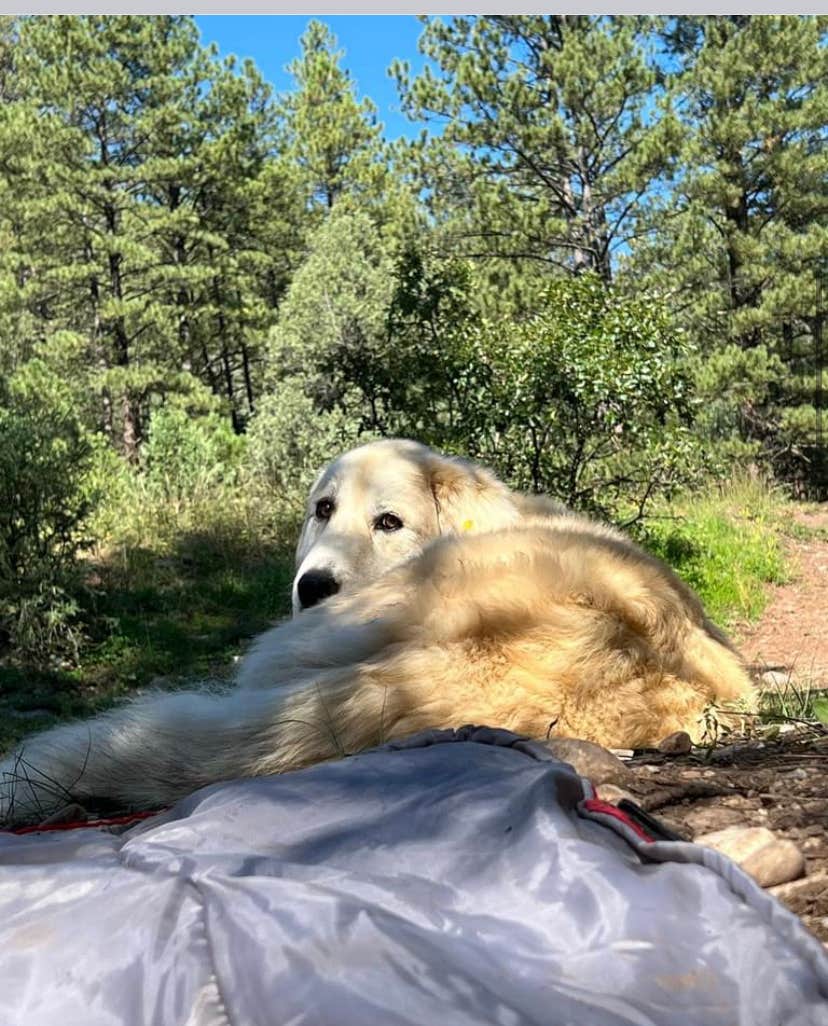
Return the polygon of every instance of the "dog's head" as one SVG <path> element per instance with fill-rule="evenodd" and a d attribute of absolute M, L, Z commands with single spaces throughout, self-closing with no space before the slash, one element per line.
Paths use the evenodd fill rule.
<path fill-rule="evenodd" d="M 294 615 L 339 591 L 369 583 L 390 568 L 422 551 L 429 541 L 443 534 L 495 530 L 518 520 L 518 508 L 509 489 L 486 470 L 465 460 L 446 457 L 414 441 L 387 439 L 368 444 L 342 455 L 322 470 L 311 490 L 304 524 L 297 547 L 293 597 Z"/>

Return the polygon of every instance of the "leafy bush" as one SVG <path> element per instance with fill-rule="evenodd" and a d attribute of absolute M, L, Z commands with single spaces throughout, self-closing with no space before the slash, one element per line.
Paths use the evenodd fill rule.
<path fill-rule="evenodd" d="M 630 524 L 642 518 L 652 500 L 691 480 L 700 461 L 690 427 L 694 410 L 691 384 L 686 369 L 689 347 L 682 336 L 673 331 L 663 311 L 650 301 L 620 297 L 592 275 L 551 283 L 540 299 L 541 312 L 524 323 L 498 324 L 475 321 L 470 310 L 458 301 L 462 276 L 443 276 L 443 323 L 429 346 L 425 329 L 397 335 L 397 363 L 411 362 L 401 381 L 428 381 L 427 391 L 401 386 L 394 420 L 397 431 L 486 462 L 515 487 L 553 494 L 576 508 Z"/>
<path fill-rule="evenodd" d="M 431 260 L 410 246 L 394 263 L 392 288 L 379 288 L 380 265 L 356 275 L 350 262 L 332 258 L 324 246 L 305 266 L 292 285 L 273 344 L 273 397 L 253 443 L 260 463 L 267 423 L 289 446 L 274 448 L 278 487 L 284 487 L 285 466 L 315 467 L 361 433 L 406 436 L 487 462 L 515 487 L 550 493 L 578 508 L 630 524 L 642 519 L 654 498 L 691 481 L 700 464 L 698 445 L 690 428 L 695 410 L 688 364 L 691 349 L 683 336 L 673 330 L 663 310 L 649 299 L 624 298 L 590 275 L 553 281 L 539 298 L 540 312 L 526 322 L 492 323 L 475 316 L 474 277 L 463 262 Z M 352 219 L 330 219 L 324 241 L 354 254 L 365 240 Z"/>
<path fill-rule="evenodd" d="M 25 374 L 13 379 L 0 394 L 0 647 L 16 658 L 41 663 L 75 653 L 78 641 L 77 608 L 72 594 L 78 555 L 88 543 L 83 530 L 95 500 L 86 476 L 91 465 L 94 444 L 81 425 L 60 386 L 37 361 L 29 361 Z"/>
<path fill-rule="evenodd" d="M 162 555 L 181 548 L 183 538 L 202 539 L 209 549 L 252 549 L 255 536 L 272 536 L 279 526 L 272 523 L 273 513 L 246 467 L 247 437 L 236 435 L 229 423 L 213 410 L 196 414 L 174 404 L 155 410 L 138 466 L 127 463 L 110 447 L 100 447 L 95 454 L 91 476 L 105 494 L 91 525 L 105 555 L 119 549 L 126 560 L 129 552 L 140 549 Z"/>
<path fill-rule="evenodd" d="M 249 425 L 247 440 L 246 465 L 249 472 L 248 486 L 262 494 L 264 501 L 272 507 L 274 520 L 294 529 L 303 509 L 305 497 L 319 469 L 335 455 L 365 440 L 354 421 L 339 409 L 319 410 L 303 390 L 301 379 L 287 378 L 259 406 Z"/>
<path fill-rule="evenodd" d="M 155 411 L 151 420 L 149 438 L 142 451 L 146 486 L 151 493 L 168 503 L 175 509 L 186 503 L 195 503 L 207 500 L 225 485 L 231 485 L 239 469 L 245 441 L 234 433 L 229 421 L 216 413 L 194 418 L 183 409 L 173 406 L 165 406 Z"/>
<path fill-rule="evenodd" d="M 478 333 L 473 357 L 480 366 L 474 401 L 462 420 L 469 425 L 468 449 L 494 465 L 516 486 L 553 494 L 575 507 L 629 523 L 640 520 L 655 495 L 666 494 L 687 480 L 693 469 L 695 449 L 690 429 L 693 412 L 691 385 L 685 368 L 689 347 L 682 336 L 673 331 L 664 312 L 650 300 L 623 298 L 604 286 L 595 275 L 554 282 L 544 295 L 540 313 L 525 324 L 504 328 L 490 326 Z"/>

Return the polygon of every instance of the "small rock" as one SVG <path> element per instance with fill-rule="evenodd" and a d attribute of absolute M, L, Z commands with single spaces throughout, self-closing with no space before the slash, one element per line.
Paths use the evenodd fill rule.
<path fill-rule="evenodd" d="M 771 887 L 770 892 L 779 899 L 794 906 L 798 904 L 814 902 L 828 893 L 828 871 L 822 870 L 800 879 Z"/>
<path fill-rule="evenodd" d="M 608 783 L 623 784 L 632 779 L 632 772 L 618 758 L 606 749 L 592 742 L 571 738 L 552 738 L 545 743 L 555 757 L 573 766 L 578 774 L 590 780 L 594 786 Z"/>
<path fill-rule="evenodd" d="M 728 826 L 728 827 L 699 835 L 695 837 L 695 842 L 713 848 L 729 857 L 740 864 L 748 857 L 763 847 L 774 842 L 776 838 L 772 831 L 764 827 Z"/>
<path fill-rule="evenodd" d="M 743 863 L 742 868 L 752 876 L 761 886 L 766 887 L 785 883 L 802 877 L 805 872 L 805 859 L 803 854 L 793 841 L 786 839 L 777 839 L 773 844 L 761 849 Z"/>
<path fill-rule="evenodd" d="M 688 828 L 697 836 L 731 827 L 744 825 L 744 814 L 739 810 L 716 804 L 712 805 L 691 807 L 684 816 L 684 820 Z"/>
<path fill-rule="evenodd" d="M 635 797 L 629 792 L 613 784 L 606 783 L 600 785 L 597 789 L 597 795 L 602 800 L 617 805 L 622 799 L 626 799 L 635 802 Z"/>
<path fill-rule="evenodd" d="M 726 744 L 713 749 L 708 753 L 708 757 L 711 762 L 720 763 L 730 763 L 739 753 L 745 747 L 734 744 Z"/>
<path fill-rule="evenodd" d="M 684 731 L 678 731 L 669 735 L 659 743 L 658 749 L 661 753 L 671 755 L 682 755 L 689 754 L 692 749 L 692 741 L 690 735 Z"/>
<path fill-rule="evenodd" d="M 738 864 L 762 886 L 767 887 L 786 883 L 802 876 L 805 870 L 805 856 L 791 840 L 777 838 L 772 831 L 765 827 L 753 827 L 731 826 L 724 829 L 701 835 L 695 838 L 697 843 L 710 847 L 729 857 Z"/>
<path fill-rule="evenodd" d="M 783 689 L 791 684 L 792 679 L 792 675 L 791 671 L 783 670 L 768 670 L 761 674 L 760 681 L 760 686 L 766 688 Z"/>

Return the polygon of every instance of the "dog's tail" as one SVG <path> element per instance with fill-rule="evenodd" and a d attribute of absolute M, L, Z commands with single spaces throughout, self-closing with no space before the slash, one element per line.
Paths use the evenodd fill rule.
<path fill-rule="evenodd" d="M 702 626 L 693 626 L 687 639 L 684 650 L 685 674 L 689 679 L 703 684 L 711 702 L 741 702 L 745 710 L 751 709 L 755 703 L 755 690 L 744 661 L 738 652 L 721 632 L 715 629 L 715 633 L 709 629 L 707 620 Z"/>

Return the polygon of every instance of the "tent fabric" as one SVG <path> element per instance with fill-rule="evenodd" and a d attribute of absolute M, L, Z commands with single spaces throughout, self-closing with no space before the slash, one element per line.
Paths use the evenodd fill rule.
<path fill-rule="evenodd" d="M 497 729 L 465 728 L 459 731 L 433 731 L 345 759 L 280 776 L 228 782 L 203 789 L 160 815 L 124 830 L 80 829 L 0 837 L 0 1026 L 328 1026 L 483 1026 L 674 1026 L 828 1026 L 828 958 L 823 948 L 792 914 L 721 854 L 685 842 L 658 840 L 643 826 L 597 800 L 589 784 L 542 746 Z"/>

